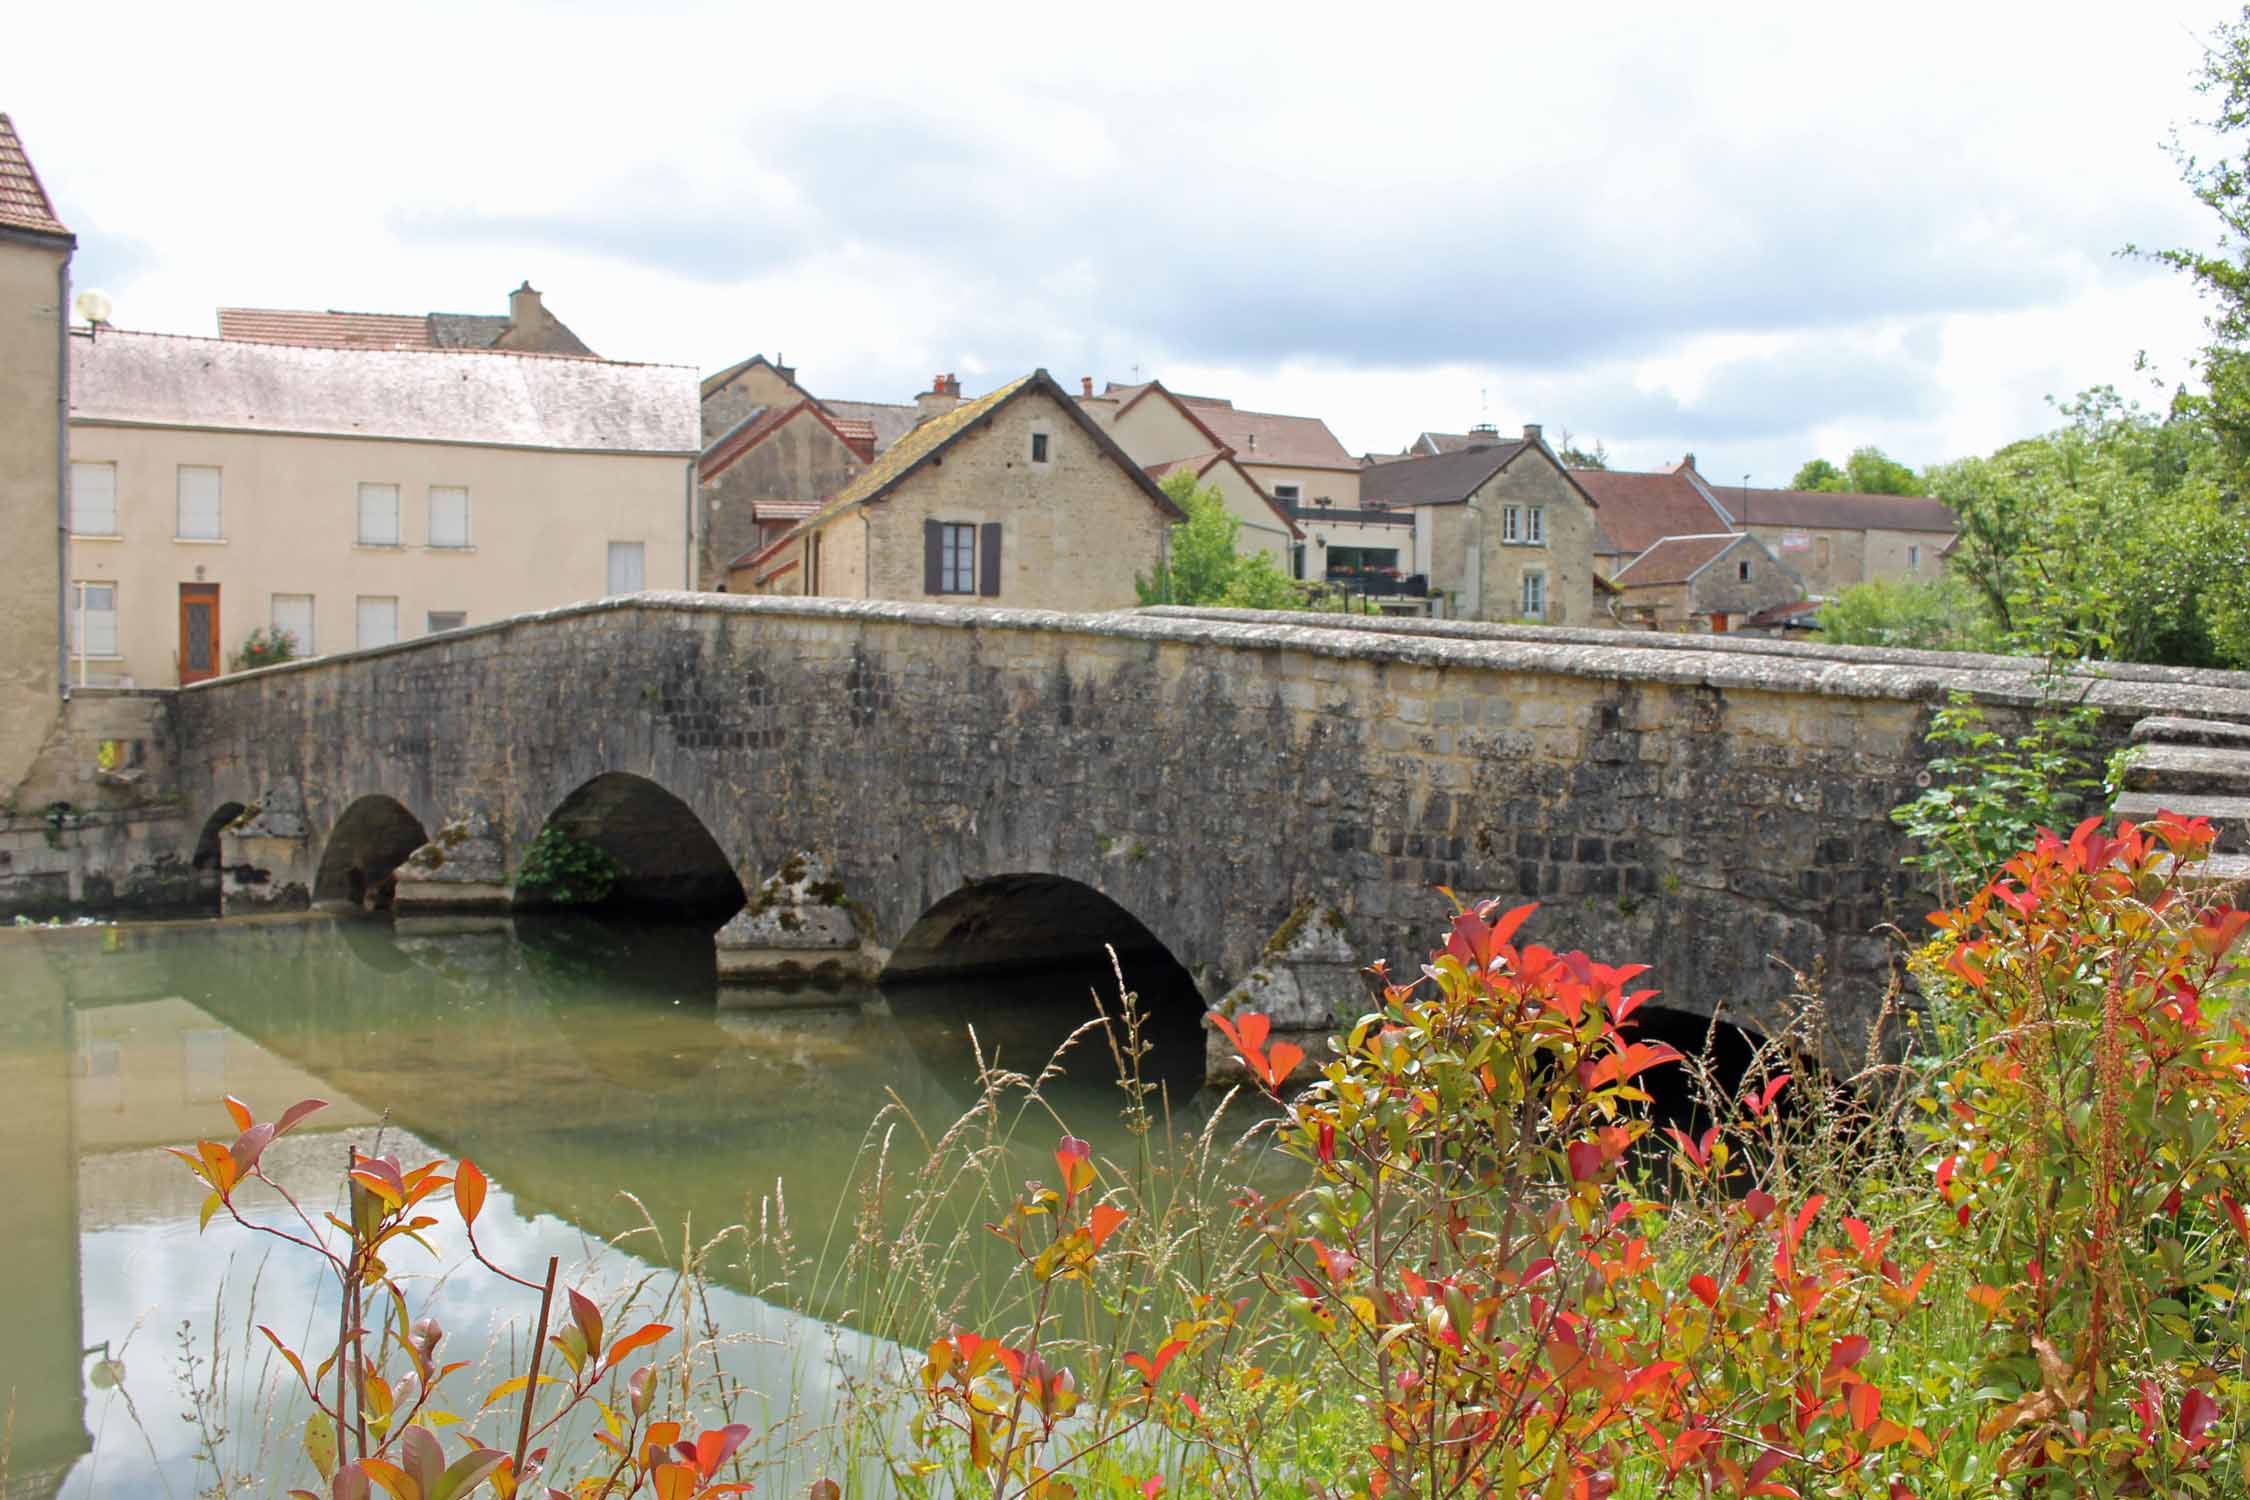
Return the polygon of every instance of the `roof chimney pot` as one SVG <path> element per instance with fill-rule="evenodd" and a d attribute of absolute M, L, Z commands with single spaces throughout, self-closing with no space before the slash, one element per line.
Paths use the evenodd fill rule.
<path fill-rule="evenodd" d="M 1543 444 L 1542 427 L 1537 423 L 1526 423 L 1523 427 L 1523 439 L 1526 443 L 1537 444 Z"/>
<path fill-rule="evenodd" d="M 1092 376 L 1082 376 L 1082 393 L 1084 397 L 1091 398 L 1095 395 Z"/>
<path fill-rule="evenodd" d="M 541 293 L 534 289 L 527 279 L 510 295 L 510 323 L 514 329 L 528 329 L 536 327 L 545 317 Z"/>

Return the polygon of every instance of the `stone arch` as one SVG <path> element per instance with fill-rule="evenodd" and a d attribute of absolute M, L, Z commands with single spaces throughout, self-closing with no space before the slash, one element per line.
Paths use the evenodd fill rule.
<path fill-rule="evenodd" d="M 745 904 L 745 891 L 733 865 L 705 822 L 689 804 L 654 781 L 632 773 L 613 771 L 594 776 L 567 795 L 541 825 L 540 838 L 551 833 L 598 849 L 614 868 L 614 876 L 597 900 L 556 901 L 548 888 L 523 883 L 523 864 L 533 845 L 517 860 L 517 905 L 537 909 L 560 905 L 585 906 L 607 912 L 690 922 L 714 931 Z"/>
<path fill-rule="evenodd" d="M 220 911 L 224 855 L 221 842 L 222 832 L 247 812 L 246 804 L 231 800 L 222 803 L 202 824 L 190 859 L 194 902 L 197 908 L 216 914 Z"/>
<path fill-rule="evenodd" d="M 1092 1015 L 1094 991 L 1113 1003 L 1121 970 L 1125 987 L 1138 996 L 1162 1070 L 1184 1084 L 1201 1082 L 1203 994 L 1184 962 L 1128 909 L 1092 885 L 1056 874 L 1017 872 L 970 880 L 929 907 L 899 938 L 878 981 L 886 993 L 934 985 L 968 996 L 988 984 L 1000 992 L 1012 977 L 1039 976 L 1038 1003 Z"/>
<path fill-rule="evenodd" d="M 1726 1103 L 1732 1119 L 1734 1105 L 1750 1081 L 1750 1070 L 1761 1052 L 1769 1049 L 1769 1039 L 1757 1030 L 1689 1009 L 1651 1004 L 1636 1010 L 1625 1032 L 1630 1040 L 1667 1043 L 1691 1060 L 1708 1060 L 1709 1086 Z M 1699 1129 L 1715 1122 L 1689 1062 L 1649 1070 L 1638 1081 L 1652 1096 L 1651 1113 L 1659 1124 Z M 1794 1057 L 1774 1064 L 1774 1071 L 1804 1071 L 1804 1062 Z"/>
<path fill-rule="evenodd" d="M 312 901 L 325 907 L 389 907 L 390 877 L 409 855 L 429 840 L 422 821 L 398 800 L 383 794 L 372 794 L 353 801 L 336 822 L 325 843 L 312 890 Z"/>

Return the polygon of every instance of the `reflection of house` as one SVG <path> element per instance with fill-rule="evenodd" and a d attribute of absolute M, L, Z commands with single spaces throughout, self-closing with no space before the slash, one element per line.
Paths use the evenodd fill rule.
<path fill-rule="evenodd" d="M 475 349 L 594 357 L 590 349 L 543 305 L 542 295 L 526 281 L 510 294 L 507 315 L 433 313 L 414 315 L 238 308 L 221 308 L 218 313 L 219 334 L 222 339 L 316 347 L 367 349 Z"/>
<path fill-rule="evenodd" d="M 71 340 L 70 569 L 73 678 L 158 688 L 214 676 L 254 627 L 288 630 L 302 654 L 362 647 L 613 593 L 689 585 L 696 376 L 688 369 L 492 351 L 315 347 L 106 331 Z"/>
<path fill-rule="evenodd" d="M 1594 501 L 1547 448 L 1538 425 L 1527 425 L 1520 440 L 1482 442 L 1439 455 L 1406 458 L 1368 468 L 1360 478 L 1365 506 L 1411 517 L 1412 568 L 1451 599 L 1452 613 L 1465 618 L 1497 620 L 1527 619 L 1570 624 L 1599 623 L 1605 618 L 1597 608 L 1595 551 L 1600 521 Z"/>
<path fill-rule="evenodd" d="M 1803 581 L 1754 536 L 1733 532 L 1663 538 L 1615 572 L 1610 580 L 1618 592 L 1611 606 L 1618 620 L 1626 625 L 1661 630 L 1701 629 L 1724 634 L 1736 620 L 1803 597 Z"/>
<path fill-rule="evenodd" d="M 1215 430 L 1184 402 L 1156 380 L 1092 397 L 1088 378 L 1078 404 L 1115 439 L 1120 447 L 1159 480 L 1180 467 L 1192 470 L 1200 484 L 1218 489 L 1230 514 L 1239 521 L 1238 550 L 1266 552 L 1285 570 L 1290 567 L 1294 545 L 1305 538 L 1283 503 L 1268 492 Z"/>
<path fill-rule="evenodd" d="M 8 394 L 0 406 L 0 624 L 8 644 L 0 656 L 0 797 L 15 790 L 46 740 L 60 705 L 62 594 L 58 554 L 62 505 L 59 480 L 65 443 L 60 396 L 68 334 L 69 268 L 75 239 L 59 220 L 7 116 L 0 113 L 0 385 Z"/>
<path fill-rule="evenodd" d="M 1115 609 L 1135 604 L 1134 575 L 1155 576 L 1163 568 L 1169 529 L 1182 515 L 1145 471 L 1042 369 L 978 399 L 929 415 L 809 518 L 776 541 L 736 561 L 728 577 L 732 591 L 963 602 L 1081 610 Z"/>

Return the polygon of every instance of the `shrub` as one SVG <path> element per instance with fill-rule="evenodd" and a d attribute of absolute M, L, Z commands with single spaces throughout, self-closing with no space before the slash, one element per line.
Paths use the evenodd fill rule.
<path fill-rule="evenodd" d="M 234 670 L 245 671 L 276 665 L 296 659 L 298 655 L 298 644 L 292 632 L 276 626 L 264 626 L 252 630 L 245 638 L 233 661 Z"/>
<path fill-rule="evenodd" d="M 526 854 L 515 879 L 516 887 L 529 889 L 556 905 L 594 905 L 606 898 L 622 873 L 614 858 L 599 845 L 573 836 L 551 824 L 543 827 Z"/>

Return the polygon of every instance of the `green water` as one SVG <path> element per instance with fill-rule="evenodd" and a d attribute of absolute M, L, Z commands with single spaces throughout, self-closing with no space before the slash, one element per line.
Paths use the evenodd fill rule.
<path fill-rule="evenodd" d="M 1034 1072 L 1114 984 L 1103 969 L 842 993 L 719 991 L 704 933 L 546 923 L 446 935 L 357 920 L 300 919 L 0 933 L 0 1392 L 13 1406 L 6 1500 L 22 1495 L 195 1494 L 221 1472 L 262 1479 L 291 1445 L 271 1396 L 282 1376 L 246 1331 L 251 1319 L 310 1345 L 331 1312 L 316 1268 L 223 1221 L 197 1234 L 201 1189 L 162 1147 L 233 1134 L 220 1101 L 233 1093 L 268 1118 L 297 1097 L 325 1097 L 332 1106 L 266 1161 L 283 1183 L 324 1204 L 348 1149 L 376 1136 L 405 1158 L 474 1156 L 495 1184 L 479 1237 L 490 1253 L 536 1275 L 551 1254 L 590 1291 L 622 1289 L 665 1258 L 646 1242 L 603 1243 L 645 1222 L 704 1234 L 747 1219 L 778 1189 L 800 1249 L 815 1251 L 855 1194 L 871 1117 L 891 1099 L 935 1136 L 977 1097 L 977 1059 Z M 755 1288 L 723 1258 L 713 1316 L 745 1341 L 725 1358 L 770 1404 L 812 1423 L 850 1372 L 878 1354 L 831 1290 Z M 1149 1074 L 1190 1110 L 1202 1069 L 1198 1003 L 1184 977 L 1153 962 L 1126 971 L 1157 1019 Z M 1127 1149 L 1108 1049 L 1088 1044 L 1043 1091 L 1071 1128 L 1103 1150 Z M 463 1279 L 429 1284 L 458 1357 L 502 1351 L 516 1329 Z M 1056 1129 L 1042 1120 L 1024 1130 L 1025 1173 L 1036 1176 Z M 202 1424 L 182 1418 L 207 1389 Z M 439 1231 L 439 1262 L 460 1249 Z M 894 1149 L 910 1165 L 912 1129 Z"/>

